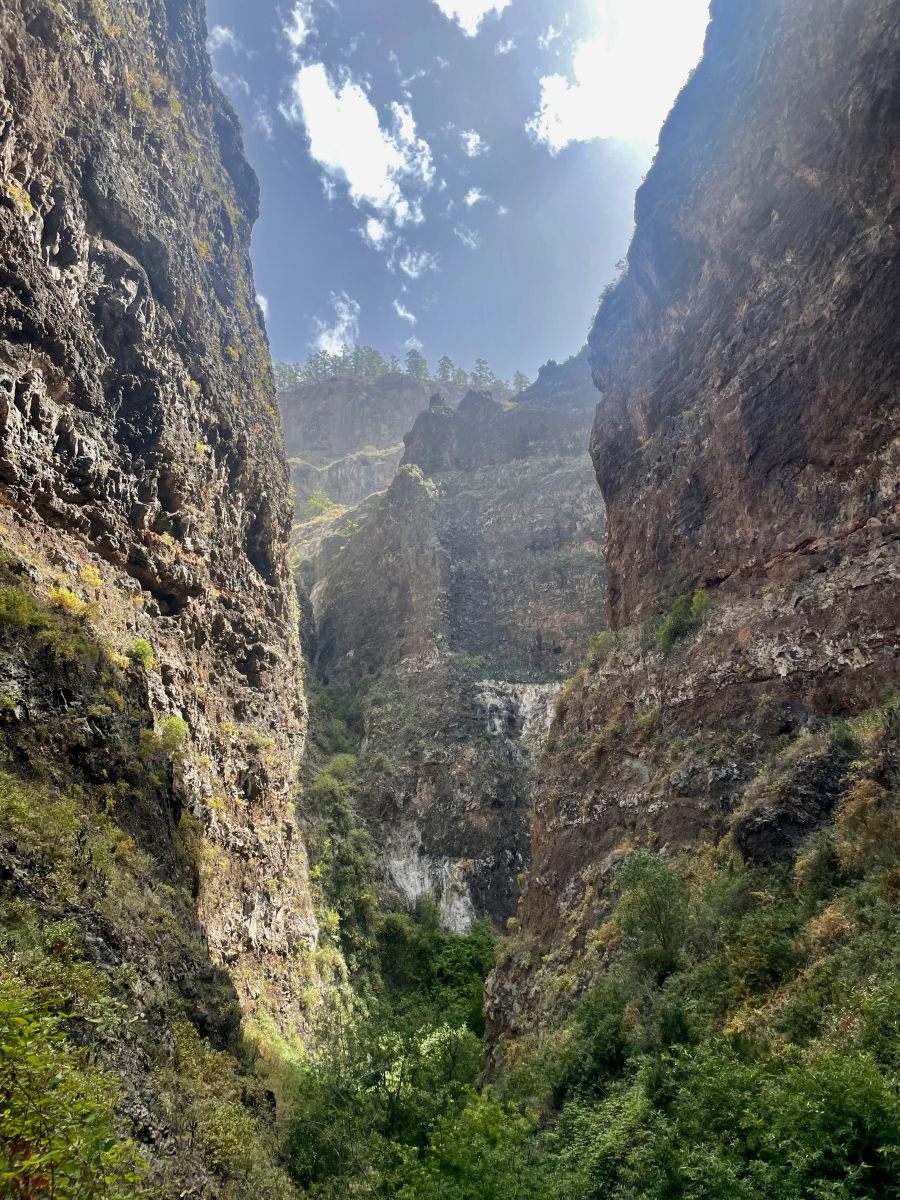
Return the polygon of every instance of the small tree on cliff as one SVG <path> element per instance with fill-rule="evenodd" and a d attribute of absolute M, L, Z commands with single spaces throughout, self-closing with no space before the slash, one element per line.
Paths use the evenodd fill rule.
<path fill-rule="evenodd" d="M 412 376 L 419 379 L 426 380 L 430 377 L 427 363 L 423 356 L 414 347 L 407 352 L 405 357 L 407 373 Z"/>
<path fill-rule="evenodd" d="M 529 387 L 531 382 L 527 376 L 522 371 L 516 371 L 514 376 L 513 383 L 514 390 L 519 393 Z"/>
<path fill-rule="evenodd" d="M 452 382 L 457 385 L 464 386 L 468 383 L 468 376 L 464 368 L 461 367 L 454 370 Z"/>
<path fill-rule="evenodd" d="M 449 357 L 445 355 L 439 360 L 436 377 L 441 382 L 447 384 L 451 383 L 454 377 L 455 367 Z"/>

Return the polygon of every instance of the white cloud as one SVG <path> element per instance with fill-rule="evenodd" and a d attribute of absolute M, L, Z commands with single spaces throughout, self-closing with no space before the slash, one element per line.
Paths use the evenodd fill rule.
<path fill-rule="evenodd" d="M 498 15 L 510 4 L 511 0 L 434 0 L 443 14 L 449 19 L 457 21 L 467 36 L 475 36 L 484 18 L 490 11 Z"/>
<path fill-rule="evenodd" d="M 403 348 L 407 350 L 414 349 L 420 351 L 424 348 L 424 344 L 419 339 L 414 336 L 412 336 L 403 343 Z"/>
<path fill-rule="evenodd" d="M 238 52 L 243 48 L 233 29 L 219 25 L 215 25 L 210 29 L 207 39 L 207 50 L 211 55 L 228 45 L 234 52 Z"/>
<path fill-rule="evenodd" d="M 284 32 L 291 46 L 292 54 L 296 57 L 308 39 L 315 32 L 315 22 L 314 18 L 312 0 L 297 0 L 292 10 L 290 23 L 284 26 Z"/>
<path fill-rule="evenodd" d="M 653 141 L 686 78 L 701 56 L 704 35 L 709 18 L 709 0 L 603 0 L 600 9 L 600 36 L 577 44 L 572 69 L 576 81 L 573 85 L 564 75 L 555 74 L 541 78 L 541 109 L 526 126 L 535 139 L 557 153 L 570 142 L 604 137 Z"/>
<path fill-rule="evenodd" d="M 348 296 L 346 292 L 338 294 L 332 293 L 331 301 L 335 314 L 335 321 L 330 325 L 318 318 L 315 319 L 316 334 L 313 344 L 316 350 L 334 354 L 340 353 L 345 345 L 352 346 L 359 341 L 359 322 L 361 310 L 358 302 Z"/>
<path fill-rule="evenodd" d="M 456 226 L 454 230 L 455 235 L 459 238 L 463 245 L 470 249 L 477 249 L 480 243 L 479 235 L 476 232 L 461 226 Z"/>
<path fill-rule="evenodd" d="M 416 316 L 404 307 L 396 298 L 393 302 L 393 306 L 398 316 L 413 325 L 417 324 L 417 320 Z"/>
<path fill-rule="evenodd" d="M 488 152 L 489 148 L 488 144 L 484 141 L 475 130 L 461 132 L 460 137 L 464 151 L 470 157 L 477 157 Z"/>
<path fill-rule="evenodd" d="M 561 30 L 555 29 L 551 24 L 546 32 L 538 37 L 538 44 L 540 49 L 547 49 L 551 45 L 553 41 L 561 36 Z"/>
<path fill-rule="evenodd" d="M 256 293 L 256 301 L 260 308 L 265 318 L 268 319 L 270 310 L 268 300 L 266 296 L 260 293 Z"/>
<path fill-rule="evenodd" d="M 510 53 L 517 48 L 514 38 L 507 39 L 509 40 L 499 42 L 496 46 L 494 53 L 498 56 L 502 56 Z"/>
<path fill-rule="evenodd" d="M 400 268 L 410 279 L 417 280 L 424 274 L 438 269 L 438 259 L 437 255 L 424 251 L 416 251 L 408 250 L 399 261 Z"/>
<path fill-rule="evenodd" d="M 417 136 L 414 119 L 408 107 L 395 103 L 391 107 L 394 128 L 389 132 L 382 128 L 377 111 L 360 84 L 349 80 L 341 85 L 332 82 L 323 64 L 302 65 L 293 80 L 291 104 L 282 106 L 281 111 L 288 121 L 305 125 L 311 157 L 323 167 L 330 178 L 346 181 L 351 199 L 357 205 L 367 204 L 384 216 L 391 215 L 397 225 L 422 222 L 423 216 L 418 201 L 404 194 L 401 184 L 409 184 L 424 190 L 430 187 L 434 173 L 431 151 L 427 143 Z"/>
<path fill-rule="evenodd" d="M 501 205 L 497 209 L 497 215 L 502 216 L 508 215 L 509 211 L 508 207 Z"/>
<path fill-rule="evenodd" d="M 479 188 L 475 187 L 468 192 L 465 197 L 465 202 L 468 207 L 472 207 L 479 202 L 487 199 L 487 196 Z"/>
<path fill-rule="evenodd" d="M 440 69 L 446 69 L 450 66 L 449 61 L 439 56 L 435 57 L 435 61 Z"/>
<path fill-rule="evenodd" d="M 272 116 L 262 101 L 257 100 L 254 107 L 253 128 L 258 130 L 263 134 L 267 141 L 272 141 L 274 137 L 274 126 Z"/>
<path fill-rule="evenodd" d="M 374 217 L 370 217 L 359 231 L 365 242 L 375 250 L 382 251 L 389 245 L 392 239 L 392 235 L 388 225 L 383 221 Z"/>

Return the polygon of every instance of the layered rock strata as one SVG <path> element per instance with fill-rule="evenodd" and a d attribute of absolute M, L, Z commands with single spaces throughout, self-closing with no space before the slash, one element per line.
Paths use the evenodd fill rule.
<path fill-rule="evenodd" d="M 717 1 L 702 61 L 664 127 L 657 160 L 637 200 L 637 226 L 626 275 L 601 306 L 588 343 L 595 382 L 602 392 L 590 446 L 608 511 L 606 550 L 612 634 L 603 652 L 559 698 L 554 726 L 538 773 L 532 828 L 533 867 L 487 1003 L 493 1032 L 502 1041 L 534 1028 L 542 1013 L 565 1011 L 616 949 L 604 932 L 617 866 L 632 848 L 646 844 L 670 855 L 701 840 L 728 837 L 750 861 L 772 862 L 829 820 L 850 776 L 835 722 L 889 702 L 897 687 L 900 512 L 897 505 L 898 413 L 892 300 L 900 283 L 897 239 L 900 5 L 866 0 L 820 4 L 805 0 Z"/>
<path fill-rule="evenodd" d="M 437 893 L 446 927 L 460 930 L 484 914 L 502 922 L 515 912 L 519 876 L 528 862 L 528 824 L 533 768 L 550 720 L 553 698 L 603 620 L 603 507 L 585 451 L 593 400 L 582 358 L 578 386 L 547 387 L 547 395 L 513 404 L 471 391 L 454 410 L 436 396 L 405 439 L 404 462 L 391 486 L 354 530 L 330 546 L 328 562 L 312 593 L 318 636 L 318 669 L 322 678 L 347 682 L 363 700 L 366 729 L 356 810 L 374 836 L 385 882 L 411 904 L 424 892 Z"/>
<path fill-rule="evenodd" d="M 25 835 L 3 831 L 3 889 L 90 931 L 84 950 L 102 969 L 132 980 L 124 994 L 148 1024 L 145 1042 L 128 1034 L 135 1089 L 128 1103 L 145 1114 L 147 1139 L 159 1132 L 144 1047 L 170 1045 L 161 1020 L 179 1006 L 220 1045 L 230 1037 L 242 1010 L 260 1026 L 302 1025 L 304 993 L 314 980 L 317 926 L 292 802 L 306 719 L 292 585 L 285 556 L 292 511 L 265 330 L 255 297 L 248 250 L 259 199 L 234 112 L 212 79 L 201 0 L 114 0 L 90 5 L 15 0 L 0 7 L 0 527 L 4 572 L 0 661 L 3 730 L 10 772 L 87 807 L 77 847 L 61 823 L 57 851 L 68 849 L 82 890 L 69 897 L 58 873 L 35 871 Z M 111 866 L 101 871 L 87 834 L 104 810 L 122 829 L 120 869 L 134 872 L 136 893 L 125 908 L 110 907 Z M 161 926 L 152 925 L 161 896 L 169 896 Z"/>

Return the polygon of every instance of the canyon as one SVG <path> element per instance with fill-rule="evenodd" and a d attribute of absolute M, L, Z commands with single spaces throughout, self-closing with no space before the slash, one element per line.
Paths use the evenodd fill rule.
<path fill-rule="evenodd" d="M 402 458 L 384 494 L 371 494 L 357 508 L 337 507 L 296 527 L 295 536 L 314 634 L 313 660 L 320 678 L 347 686 L 363 706 L 365 735 L 360 757 L 356 811 L 375 840 L 383 881 L 412 907 L 423 893 L 437 895 L 445 927 L 461 932 L 485 915 L 501 924 L 515 913 L 519 878 L 530 858 L 528 823 L 533 770 L 550 722 L 554 697 L 579 660 L 588 638 L 605 626 L 602 544 L 605 512 L 584 450 L 595 405 L 584 352 L 566 364 L 543 367 L 537 383 L 511 401 L 473 390 L 461 397 L 436 391 L 405 434 Z M 302 438 L 302 453 L 320 403 L 320 384 L 292 392 L 283 404 L 286 442 Z M 357 404 L 358 382 L 332 382 L 332 421 L 340 425 Z M 364 491 L 371 477 L 358 458 L 351 492 Z M 382 440 L 394 437 L 388 420 Z"/>
<path fill-rule="evenodd" d="M 637 1196 L 675 1162 L 677 1105 L 733 1054 L 758 1096 L 812 1063 L 820 1083 L 837 1059 L 892 1114 L 896 1051 L 868 1009 L 890 1012 L 900 843 L 896 799 L 900 778 L 900 440 L 894 298 L 900 299 L 900 4 L 892 0 L 714 0 L 704 56 L 674 105 L 636 202 L 634 238 L 620 277 L 605 290 L 585 348 L 516 395 L 445 385 L 396 372 L 276 388 L 248 250 L 260 199 L 237 117 L 212 76 L 203 0 L 11 0 L 0 9 L 0 984 L 4 1030 L 38 1030 L 17 1065 L 65 1119 L 102 1129 L 73 1196 L 201 1196 L 222 1200 L 316 1196 Z M 883 1194 L 898 1123 L 878 1123 L 862 1116 L 845 1144 L 877 1147 L 813 1180 L 875 1179 L 867 1195 Z M 429 1124 L 403 1142 L 394 1122 L 401 1042 L 427 1085 Z M 0 1152 L 19 1155 L 15 1196 L 48 1194 L 30 1138 L 0 1125 Z M 372 1103 L 338 1155 L 312 1098 L 332 1113 L 352 1095 Z M 0 1077 L 6 1123 L 17 1099 L 4 1048 Z M 834 1110 L 855 1121 L 849 1090 L 834 1084 Z M 445 1192 L 444 1130 L 457 1181 Z M 657 1145 L 670 1165 L 639 1175 Z M 365 1140 L 388 1111 L 384 1147 Z M 393 1097 L 378 1108 L 376 1076 Z"/>

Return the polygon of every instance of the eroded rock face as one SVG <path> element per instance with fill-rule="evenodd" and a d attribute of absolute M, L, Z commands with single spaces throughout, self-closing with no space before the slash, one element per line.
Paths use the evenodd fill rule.
<path fill-rule="evenodd" d="M 99 689 L 90 742 L 98 763 L 117 741 L 136 760 L 139 726 L 177 716 L 187 723 L 185 760 L 161 795 L 158 818 L 131 819 L 126 779 L 117 810 L 139 842 L 172 864 L 180 813 L 188 814 L 199 832 L 195 919 L 208 947 L 208 965 L 226 969 L 244 1009 L 285 1025 L 301 1015 L 293 981 L 299 956 L 311 954 L 318 938 L 301 839 L 294 835 L 294 782 L 306 728 L 295 607 L 285 556 L 291 513 L 266 335 L 254 294 L 248 247 L 258 205 L 257 180 L 244 159 L 238 120 L 211 78 L 201 0 L 153 0 L 89 5 L 13 0 L 0 8 L 0 430 L 0 535 L 43 600 L 55 584 L 95 607 L 88 630 L 119 661 L 137 637 L 151 641 L 156 664 L 127 666 L 133 695 L 110 702 L 98 670 L 70 686 Z M 66 713 L 73 703 L 69 683 L 37 688 L 23 676 L 20 654 L 7 628 L 0 671 L 3 693 L 30 696 L 22 712 L 3 712 L 17 771 L 37 770 L 56 753 L 29 742 L 28 723 Z M 178 970 L 162 956 L 147 968 L 155 990 L 178 985 Z M 64 788 L 67 768 L 61 758 L 56 778 Z"/>
<path fill-rule="evenodd" d="M 526 393 L 518 404 L 500 403 L 488 394 L 470 392 L 454 411 L 437 396 L 406 438 L 405 460 L 391 486 L 349 538 L 326 540 L 317 553 L 323 572 L 312 593 L 318 631 L 318 670 L 327 679 L 348 681 L 362 699 L 367 724 L 356 810 L 373 833 L 385 881 L 411 905 L 422 892 L 438 894 L 445 927 L 462 930 L 477 916 L 489 915 L 501 923 L 515 912 L 519 876 L 528 863 L 528 820 L 534 767 L 549 726 L 553 700 L 591 635 L 604 625 L 602 560 L 603 506 L 584 450 L 594 398 L 582 359 L 536 402 Z"/>
<path fill-rule="evenodd" d="M 640 195 L 628 274 L 601 307 L 590 340 L 594 378 L 602 393 L 590 446 L 608 508 L 607 559 L 612 636 L 602 656 L 562 693 L 536 782 L 532 826 L 532 866 L 500 965 L 489 983 L 488 1014 L 500 1056 L 505 1042 L 568 1010 L 615 953 L 603 929 L 616 902 L 615 875 L 626 854 L 643 845 L 673 856 L 683 847 L 728 836 L 750 862 L 772 863 L 829 821 L 848 784 L 847 752 L 833 733 L 835 721 L 888 702 L 898 686 L 898 571 L 896 335 L 889 318 L 900 275 L 893 223 L 900 193 L 894 165 L 900 90 L 900 4 L 863 1 L 817 4 L 803 0 L 717 1 L 703 60 L 665 126 L 657 160 Z M 700 585 L 708 587 L 709 610 L 662 637 L 671 597 Z"/>
<path fill-rule="evenodd" d="M 716 0 L 704 58 L 663 129 L 657 160 L 637 198 L 637 225 L 626 276 L 600 309 L 589 339 L 595 384 L 603 393 L 592 438 L 592 453 L 609 511 L 607 561 L 613 623 L 628 624 L 694 583 L 756 588 L 770 558 L 875 517 L 897 501 L 900 410 L 894 369 L 900 336 L 892 317 L 900 295 L 897 243 L 900 13 L 895 3 L 839 0 Z"/>
<path fill-rule="evenodd" d="M 456 405 L 468 389 L 452 385 L 435 385 L 396 371 L 377 378 L 349 376 L 301 385 L 278 393 L 284 428 L 285 445 L 298 504 L 307 499 L 314 491 L 324 491 L 337 505 L 356 505 L 370 495 L 388 487 L 403 456 L 403 437 L 436 390 L 451 404 Z"/>

